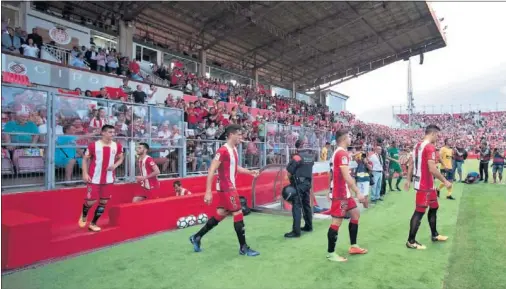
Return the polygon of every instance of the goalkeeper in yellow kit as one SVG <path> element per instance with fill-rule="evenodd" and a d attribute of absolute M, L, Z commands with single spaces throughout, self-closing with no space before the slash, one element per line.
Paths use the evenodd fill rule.
<path fill-rule="evenodd" d="M 444 141 L 444 146 L 440 149 L 439 153 L 440 163 L 441 164 L 440 169 L 441 173 L 448 181 L 452 182 L 454 173 L 453 166 L 453 152 L 451 140 L 447 138 Z M 452 200 L 456 200 L 452 195 L 452 186 L 447 191 L 447 199 Z M 444 188 L 445 186 L 442 182 L 437 189 L 437 195 L 439 198 L 440 190 Z"/>

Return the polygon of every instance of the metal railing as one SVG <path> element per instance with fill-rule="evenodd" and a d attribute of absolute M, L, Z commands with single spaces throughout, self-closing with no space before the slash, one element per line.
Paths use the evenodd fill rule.
<path fill-rule="evenodd" d="M 65 49 L 47 44 L 42 45 L 42 50 L 52 56 L 56 59 L 56 62 L 66 65 L 70 65 L 72 61 L 73 57 L 70 50 Z M 43 58 L 45 57 L 42 54 Z M 47 59 L 45 60 L 49 60 L 51 59 Z"/>
<path fill-rule="evenodd" d="M 266 158 L 265 156 L 266 144 L 262 142 L 257 142 L 245 141 L 239 146 L 238 151 L 242 157 L 239 164 L 243 167 L 251 169 L 259 169 L 266 165 Z"/>
<path fill-rule="evenodd" d="M 130 182 L 139 174 L 135 151 L 136 145 L 140 142 L 146 142 L 150 147 L 150 153 L 161 170 L 160 178 L 171 178 L 207 174 L 211 162 L 216 152 L 225 142 L 220 140 L 205 140 L 185 138 L 184 133 L 183 111 L 178 109 L 143 105 L 102 99 L 81 97 L 10 85 L 2 85 L 2 191 L 30 187 L 50 189 L 61 186 L 83 185 L 81 168 L 82 158 L 89 144 L 99 139 L 101 126 L 106 123 L 114 126 L 116 130 L 115 141 L 122 145 L 125 158 L 124 162 L 116 171 L 117 181 Z M 237 148 L 240 166 L 252 169 L 258 169 L 270 164 L 286 164 L 293 153 L 295 140 L 287 135 L 291 127 L 282 127 L 283 139 L 288 142 L 277 142 L 278 135 L 267 134 L 266 142 L 254 142 L 244 141 Z M 299 137 L 310 139 L 319 133 L 306 129 L 298 128 Z M 315 160 L 319 159 L 320 149 L 316 140 L 307 148 L 315 152 Z"/>
<path fill-rule="evenodd" d="M 295 147 L 295 142 L 299 140 L 303 141 L 303 148 L 322 148 L 326 142 L 331 142 L 333 132 L 298 126 L 285 125 L 277 123 L 265 123 L 265 131 L 266 135 L 262 137 L 265 137 L 266 142 L 281 143 L 285 143 L 291 147 Z"/>
<path fill-rule="evenodd" d="M 52 93 L 45 91 L 7 85 L 2 85 L 2 190 L 7 189 L 33 186 L 51 189 L 60 185 L 69 186 L 82 184 L 82 177 L 80 167 L 83 155 L 89 143 L 98 140 L 100 127 L 105 123 L 113 125 L 116 130 L 116 141 L 124 147 L 125 162 L 116 170 L 117 179 L 121 181 L 129 181 L 134 179 L 136 171 L 135 146 L 137 142 L 147 142 L 152 148 L 152 154 L 159 154 L 158 162 L 162 171 L 162 177 L 186 176 L 186 168 L 182 165 L 186 158 L 186 140 L 182 135 L 183 127 L 183 111 L 166 107 L 158 107 Z M 164 133 L 167 126 L 168 130 Z"/>
<path fill-rule="evenodd" d="M 167 79 L 163 79 L 160 77 L 156 75 L 151 71 L 146 71 L 141 65 L 141 69 L 139 71 L 140 76 L 146 81 L 150 80 L 149 81 L 154 84 L 167 87 L 171 85 Z"/>
<path fill-rule="evenodd" d="M 29 140 L 43 136 L 38 134 L 19 133 L 9 132 L 2 132 L 2 140 L 11 137 L 12 141 L 2 143 L 2 189 L 8 189 L 18 187 L 43 186 L 47 186 L 48 179 L 43 176 L 48 176 L 49 170 L 48 163 L 50 163 L 50 158 L 47 140 L 40 143 L 32 143 Z"/>

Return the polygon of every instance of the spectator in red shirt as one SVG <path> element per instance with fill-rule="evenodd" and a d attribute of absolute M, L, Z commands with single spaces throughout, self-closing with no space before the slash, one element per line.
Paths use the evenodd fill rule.
<path fill-rule="evenodd" d="M 136 59 L 134 59 L 130 62 L 129 69 L 131 74 L 131 78 L 138 81 L 142 81 L 143 80 L 141 76 L 140 75 L 140 66 L 137 62 Z"/>
<path fill-rule="evenodd" d="M 186 117 L 189 129 L 197 129 L 198 117 L 194 107 L 194 103 L 190 103 L 188 108 L 186 110 Z"/>

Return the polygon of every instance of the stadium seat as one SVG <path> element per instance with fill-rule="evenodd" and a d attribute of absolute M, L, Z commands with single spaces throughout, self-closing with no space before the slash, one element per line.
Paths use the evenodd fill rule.
<path fill-rule="evenodd" d="M 13 157 L 14 165 L 16 166 L 16 170 L 17 174 L 24 173 L 35 173 L 39 172 L 41 173 L 45 172 L 45 162 L 39 149 L 18 149 L 14 151 Z"/>
<path fill-rule="evenodd" d="M 6 149 L 2 149 L 2 156 L 1 163 L 2 175 L 10 175 L 14 174 L 14 169 L 13 164 L 11 160 L 9 151 Z"/>
<path fill-rule="evenodd" d="M 13 165 L 10 158 L 4 157 L 2 157 L 1 163 L 2 175 L 10 175 L 14 174 L 14 170 Z"/>

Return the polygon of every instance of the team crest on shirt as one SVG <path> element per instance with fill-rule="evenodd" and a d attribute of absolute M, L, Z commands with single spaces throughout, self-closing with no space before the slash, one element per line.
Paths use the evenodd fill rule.
<path fill-rule="evenodd" d="M 116 150 L 114 149 L 112 149 L 111 152 L 112 154 L 116 154 Z"/>
<path fill-rule="evenodd" d="M 235 197 L 234 196 L 230 196 L 230 200 L 233 207 L 235 210 L 237 207 L 237 205 L 235 201 Z"/>
<path fill-rule="evenodd" d="M 348 164 L 348 158 L 345 156 L 343 156 L 342 159 L 342 164 L 344 165 Z"/>
<path fill-rule="evenodd" d="M 215 160 L 219 161 L 220 159 L 220 153 L 216 153 L 214 160 Z"/>

